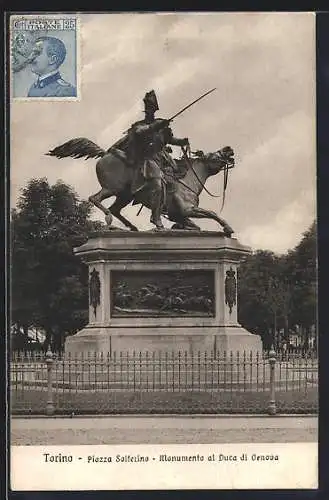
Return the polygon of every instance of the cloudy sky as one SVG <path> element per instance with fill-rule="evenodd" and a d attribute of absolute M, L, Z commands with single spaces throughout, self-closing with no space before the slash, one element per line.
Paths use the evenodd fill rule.
<path fill-rule="evenodd" d="M 182 115 L 173 124 L 174 134 L 179 137 L 188 136 L 193 150 L 214 151 L 226 145 L 233 147 L 236 155 L 236 167 L 231 170 L 225 205 L 222 215 L 234 229 L 241 242 L 253 247 L 282 252 L 295 246 L 315 216 L 315 18 L 311 13 L 218 13 L 214 14 L 89 14 L 81 16 L 81 102 L 11 102 L 11 205 L 15 205 L 21 189 L 31 177 L 47 177 L 52 184 L 59 179 L 73 186 L 83 199 L 99 190 L 94 160 L 55 159 L 43 156 L 48 150 L 74 137 L 86 137 L 107 149 L 133 121 L 143 118 L 143 97 L 146 91 L 154 88 L 158 97 L 161 117 L 168 117 L 209 89 L 217 87 L 216 91 Z M 142 229 L 150 229 L 148 209 L 137 218 L 138 207 L 128 207 L 122 212 Z M 220 212 L 220 201 L 203 194 L 199 206 Z M 208 180 L 207 187 L 217 194 L 222 190 L 222 178 L 220 174 Z M 200 222 L 202 228 L 217 229 L 216 222 Z M 96 211 L 94 216 L 103 220 L 103 213 Z"/>

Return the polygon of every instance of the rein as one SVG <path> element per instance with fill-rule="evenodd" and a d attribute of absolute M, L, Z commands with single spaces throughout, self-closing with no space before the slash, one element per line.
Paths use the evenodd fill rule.
<path fill-rule="evenodd" d="M 197 192 L 196 192 L 189 186 L 182 181 L 183 180 L 177 179 L 173 176 L 172 175 L 172 179 L 177 182 L 179 183 L 190 191 L 197 196 L 199 196 Z"/>
<path fill-rule="evenodd" d="M 200 179 L 194 168 L 192 163 L 187 153 L 188 149 L 188 147 L 184 148 L 183 146 L 182 148 L 183 156 L 185 160 L 188 165 L 192 170 L 196 178 L 202 187 L 206 192 L 208 194 L 212 197 L 215 198 L 219 198 L 222 196 L 220 195 L 216 195 L 212 193 L 207 189 L 205 185 Z M 228 169 L 229 169 L 227 161 L 225 161 L 224 172 L 224 181 L 222 199 L 222 205 L 220 211 L 221 213 L 222 211 L 224 206 L 225 200 L 225 194 L 227 186 L 228 180 Z"/>
<path fill-rule="evenodd" d="M 222 204 L 220 209 L 220 213 L 221 213 L 224 207 L 225 202 L 225 198 L 226 190 L 228 182 L 228 172 L 229 166 L 228 168 L 228 163 L 225 163 L 224 170 L 224 176 L 223 189 L 223 193 Z"/>

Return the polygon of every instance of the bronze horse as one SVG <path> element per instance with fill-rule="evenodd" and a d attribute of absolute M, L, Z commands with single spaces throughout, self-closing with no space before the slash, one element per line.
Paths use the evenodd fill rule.
<path fill-rule="evenodd" d="M 134 232 L 139 230 L 121 214 L 121 210 L 131 202 L 135 204 L 140 203 L 150 209 L 150 195 L 146 185 L 133 194 L 132 186 L 136 178 L 136 172 L 140 170 L 129 165 L 119 156 L 117 151 L 104 150 L 91 141 L 85 138 L 78 138 L 69 141 L 51 150 L 46 154 L 60 158 L 68 157 L 79 158 L 99 158 L 96 164 L 96 171 L 98 180 L 102 189 L 88 199 L 104 213 L 107 224 L 111 226 L 114 216 Z M 214 153 L 204 155 L 201 151 L 195 156 L 190 158 L 185 155 L 182 159 L 176 160 L 181 174 L 178 178 L 172 179 L 174 189 L 168 189 L 162 214 L 175 223 L 172 229 L 200 229 L 197 225 L 192 222 L 189 218 L 203 218 L 215 220 L 222 226 L 225 235 L 229 236 L 234 232 L 226 221 L 213 212 L 199 207 L 199 196 L 203 189 L 207 178 L 224 170 L 227 174 L 227 169 L 234 167 L 234 152 L 230 147 L 226 147 Z M 113 196 L 117 196 L 114 202 L 108 209 L 103 205 L 102 201 Z"/>

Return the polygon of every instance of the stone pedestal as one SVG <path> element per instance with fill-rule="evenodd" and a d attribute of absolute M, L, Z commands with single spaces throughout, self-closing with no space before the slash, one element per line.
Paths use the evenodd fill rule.
<path fill-rule="evenodd" d="M 237 319 L 237 266 L 251 250 L 240 244 L 237 239 L 225 237 L 222 233 L 191 231 L 142 232 L 109 231 L 92 234 L 87 243 L 75 249 L 75 254 L 89 266 L 89 322 L 84 329 L 67 339 L 65 349 L 69 353 L 105 352 L 186 351 L 262 351 L 261 339 L 242 328 Z"/>

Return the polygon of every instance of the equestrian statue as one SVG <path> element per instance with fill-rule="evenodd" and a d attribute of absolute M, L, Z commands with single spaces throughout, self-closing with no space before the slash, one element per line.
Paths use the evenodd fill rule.
<path fill-rule="evenodd" d="M 144 96 L 144 119 L 133 124 L 121 139 L 105 151 L 87 138 L 75 138 L 49 151 L 47 155 L 59 158 L 69 157 L 76 158 L 99 158 L 96 164 L 96 174 L 102 190 L 89 197 L 90 201 L 104 213 L 107 225 L 112 229 L 113 215 L 131 230 L 138 231 L 136 227 L 120 213 L 127 204 L 141 204 L 141 209 L 145 206 L 151 210 L 150 222 L 154 225 L 156 230 L 165 230 L 161 218 L 163 216 L 175 223 L 171 229 L 192 230 L 200 229 L 190 218 L 203 218 L 215 220 L 221 225 L 226 236 L 231 236 L 233 230 L 226 221 L 213 212 L 199 207 L 199 196 L 204 188 L 210 194 L 205 185 L 206 180 L 220 171 L 224 172 L 223 204 L 224 202 L 228 176 L 228 170 L 234 166 L 234 151 L 229 147 L 225 147 L 213 153 L 205 154 L 201 151 L 191 152 L 188 138 L 175 138 L 170 127 L 170 122 L 189 107 L 216 89 L 212 89 L 188 105 L 169 119 L 155 118 L 155 112 L 159 109 L 156 95 L 153 89 Z M 171 145 L 181 146 L 182 156 L 179 160 L 172 157 Z M 112 196 L 116 197 L 114 203 L 108 208 L 101 203 Z"/>

